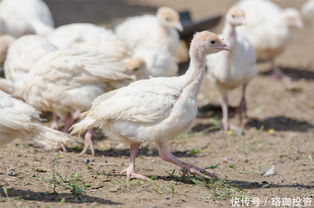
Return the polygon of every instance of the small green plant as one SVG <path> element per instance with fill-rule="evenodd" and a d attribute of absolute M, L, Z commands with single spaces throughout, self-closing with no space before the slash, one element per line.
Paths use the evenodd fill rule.
<path fill-rule="evenodd" d="M 216 117 L 209 119 L 209 123 L 211 124 L 211 127 L 208 128 L 207 131 L 212 131 L 220 129 L 220 118 Z"/>
<path fill-rule="evenodd" d="M 203 151 L 200 149 L 191 149 L 189 152 L 190 154 L 195 155 L 199 154 Z"/>
<path fill-rule="evenodd" d="M 86 164 L 87 169 L 89 172 L 93 177 L 93 178 L 97 178 L 96 177 L 101 175 L 105 175 L 107 174 L 103 171 L 97 170 L 92 167 L 93 166 L 87 165 Z"/>
<path fill-rule="evenodd" d="M 204 187 L 208 189 L 211 192 L 212 196 L 211 198 L 214 200 L 225 200 L 229 199 L 234 196 L 237 196 L 238 194 L 243 192 L 243 190 L 238 187 L 230 181 L 226 179 L 209 178 L 200 176 L 192 175 L 186 172 L 182 171 L 179 172 L 179 175 L 176 175 L 174 170 L 168 177 L 174 181 L 177 181 L 182 182 L 188 184 L 194 184 L 198 186 Z"/>
<path fill-rule="evenodd" d="M 56 189 L 58 188 L 56 187 L 60 187 L 66 190 L 68 190 L 73 194 L 77 195 L 81 195 L 86 193 L 86 190 L 84 190 L 90 186 L 88 185 L 87 185 L 82 182 L 81 175 L 78 173 L 73 174 L 69 176 L 62 176 L 61 174 L 54 172 L 56 173 L 51 174 L 48 178 L 41 178 L 41 182 L 42 181 L 51 185 L 52 185 L 53 189 L 53 193 L 57 193 Z"/>
<path fill-rule="evenodd" d="M 232 164 L 228 164 L 228 168 L 230 168 L 235 169 L 236 165 L 231 163 Z"/>
<path fill-rule="evenodd" d="M 7 188 L 5 187 L 3 187 L 2 190 L 3 194 L 1 194 L 0 198 L 0 202 L 4 202 L 9 199 L 8 192 Z"/>
<path fill-rule="evenodd" d="M 219 166 L 217 165 L 210 165 L 210 166 L 203 168 L 206 169 L 215 169 Z"/>
<path fill-rule="evenodd" d="M 159 195 L 166 195 L 170 194 L 172 198 L 173 196 L 174 198 L 174 196 L 177 192 L 175 188 L 175 186 L 174 181 L 170 181 L 166 186 L 163 186 L 155 182 L 151 183 L 152 188 L 151 190 Z"/>

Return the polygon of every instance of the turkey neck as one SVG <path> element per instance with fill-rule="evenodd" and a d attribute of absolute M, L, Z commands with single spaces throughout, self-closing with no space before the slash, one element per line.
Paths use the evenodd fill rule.
<path fill-rule="evenodd" d="M 225 39 L 226 42 L 231 49 L 231 51 L 229 52 L 223 52 L 227 54 L 224 56 L 223 56 L 222 60 L 224 60 L 225 66 L 223 71 L 221 72 L 224 73 L 225 77 L 230 77 L 232 61 L 232 58 L 234 54 L 232 49 L 234 49 L 236 42 L 237 35 L 236 28 L 236 27 L 232 25 L 227 21 L 226 22 L 223 31 L 223 35 Z"/>
<path fill-rule="evenodd" d="M 205 53 L 200 50 L 195 46 L 191 43 L 190 54 L 190 64 L 188 69 L 184 76 L 185 76 L 186 80 L 185 87 L 183 88 L 187 90 L 189 95 L 195 98 L 199 90 L 204 76 L 205 70 Z"/>
<path fill-rule="evenodd" d="M 225 38 L 227 43 L 231 49 L 233 49 L 235 44 L 237 35 L 236 28 L 237 27 L 233 26 L 228 22 L 226 22 L 223 30 L 223 34 Z M 231 52 L 230 55 L 232 52 L 231 50 Z"/>

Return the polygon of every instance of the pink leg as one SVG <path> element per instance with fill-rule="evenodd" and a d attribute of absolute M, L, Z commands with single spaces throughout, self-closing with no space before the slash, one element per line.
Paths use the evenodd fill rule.
<path fill-rule="evenodd" d="M 65 124 L 63 130 L 63 132 L 68 133 L 70 128 L 73 124 L 74 120 L 72 114 L 73 113 L 68 113 L 67 118 L 66 116 Z"/>
<path fill-rule="evenodd" d="M 224 130 L 228 130 L 229 128 L 229 123 L 228 119 L 229 121 L 228 110 L 228 100 L 227 93 L 222 93 L 221 99 L 220 103 L 221 101 L 222 115 L 222 122 Z"/>
<path fill-rule="evenodd" d="M 184 169 L 184 170 L 193 174 L 201 175 L 202 174 L 212 177 L 215 177 L 215 175 L 211 173 L 210 173 L 205 170 L 193 165 L 187 163 L 182 161 L 175 157 L 172 153 L 167 150 L 167 146 L 165 143 L 161 142 L 157 143 L 155 144 L 157 144 L 157 148 L 159 152 L 159 156 L 164 160 L 168 162 L 172 163 Z"/>
<path fill-rule="evenodd" d="M 58 119 L 57 114 L 53 112 L 52 115 L 52 119 L 51 128 L 57 130 L 59 129 L 58 123 Z"/>
<path fill-rule="evenodd" d="M 58 121 L 58 117 L 56 113 L 53 112 L 52 115 L 52 121 L 51 128 L 57 130 L 59 129 Z M 66 146 L 65 148 L 64 144 L 60 143 L 56 149 L 55 150 L 55 151 L 59 151 L 61 150 L 65 152 L 67 151 Z"/>
<path fill-rule="evenodd" d="M 130 147 L 130 162 L 129 167 L 122 171 L 121 170 L 121 174 L 126 174 L 127 176 L 127 178 L 133 178 L 142 179 L 146 180 L 148 178 L 140 174 L 136 173 L 135 172 L 135 161 L 136 155 L 138 151 L 140 144 L 131 144 Z"/>
<path fill-rule="evenodd" d="M 93 144 L 92 137 L 93 139 L 93 129 L 88 129 L 88 130 L 85 135 L 84 138 L 84 147 L 80 154 L 78 155 L 80 156 L 84 155 L 87 151 L 89 147 L 90 148 L 92 156 L 93 155 L 95 155 Z"/>
<path fill-rule="evenodd" d="M 246 90 L 247 84 L 244 84 L 242 88 L 242 97 L 239 105 L 237 109 L 237 113 L 239 114 L 239 121 L 241 126 L 243 122 L 243 117 L 245 118 L 249 117 L 247 115 L 247 107 L 246 98 L 245 93 L 246 95 Z"/>
<path fill-rule="evenodd" d="M 273 78 L 278 80 L 282 80 L 287 79 L 285 80 L 291 81 L 291 77 L 290 77 L 283 72 L 275 63 L 274 59 L 271 60 L 271 65 L 273 72 L 272 76 Z"/>

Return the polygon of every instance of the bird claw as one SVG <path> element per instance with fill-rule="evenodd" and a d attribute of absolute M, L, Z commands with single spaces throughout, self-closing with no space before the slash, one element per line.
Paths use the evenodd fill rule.
<path fill-rule="evenodd" d="M 198 175 L 202 175 L 202 174 L 210 177 L 217 178 L 216 174 L 211 173 L 203 169 L 196 167 L 192 167 L 187 169 L 186 170 L 186 171 L 192 174 Z"/>
<path fill-rule="evenodd" d="M 55 130 L 58 130 L 59 128 L 59 127 L 57 122 L 53 122 L 51 125 L 51 128 Z"/>
<path fill-rule="evenodd" d="M 55 148 L 55 152 L 64 151 L 62 152 L 67 152 L 67 150 L 64 144 L 60 143 L 56 149 Z"/>
<path fill-rule="evenodd" d="M 128 168 L 120 172 L 120 174 L 124 174 L 126 175 L 128 179 L 135 179 L 148 180 L 148 179 L 147 177 L 140 174 L 136 173 L 132 170 L 131 170 Z"/>
<path fill-rule="evenodd" d="M 273 74 L 271 76 L 272 78 L 277 80 L 281 80 L 286 81 L 284 80 L 291 81 L 292 81 L 292 78 L 283 72 L 284 71 L 278 70 L 274 70 Z"/>
<path fill-rule="evenodd" d="M 95 153 L 94 147 L 92 139 L 93 133 L 89 131 L 85 134 L 84 143 L 84 147 L 82 151 L 80 152 L 79 156 L 83 156 L 87 151 L 89 147 L 91 151 L 91 153 L 94 157 Z"/>
<path fill-rule="evenodd" d="M 80 152 L 78 156 L 82 156 L 87 153 L 88 147 L 91 151 L 91 153 L 94 157 L 95 155 L 95 151 L 93 145 L 87 144 L 89 143 L 84 143 L 84 147 L 82 151 Z"/>

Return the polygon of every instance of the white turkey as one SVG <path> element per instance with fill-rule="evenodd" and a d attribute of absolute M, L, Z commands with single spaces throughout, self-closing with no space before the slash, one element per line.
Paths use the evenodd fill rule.
<path fill-rule="evenodd" d="M 116 32 L 118 36 L 128 44 L 130 48 L 134 50 L 139 47 L 155 47 L 164 49 L 171 53 L 175 57 L 177 56 L 180 44 L 179 39 L 179 35 L 177 30 L 182 31 L 183 28 L 180 22 L 180 18 L 178 12 L 168 7 L 160 7 L 155 15 L 146 15 L 128 18 L 128 19 L 116 27 Z"/>
<path fill-rule="evenodd" d="M 177 77 L 160 77 L 137 81 L 127 86 L 111 92 L 101 95 L 94 100 L 91 109 L 82 114 L 83 119 L 72 127 L 72 134 L 80 134 L 93 127 L 101 129 L 110 136 L 118 138 L 130 144 L 130 164 L 128 168 L 122 171 L 127 177 L 145 179 L 146 177 L 135 172 L 135 158 L 139 148 L 140 144 L 146 141 L 152 141 L 156 143 L 161 158 L 178 166 L 189 172 L 197 174 L 204 174 L 211 175 L 207 171 L 177 159 L 168 149 L 168 141 L 177 135 L 189 129 L 193 123 L 197 112 L 197 108 L 196 97 L 200 87 L 205 71 L 205 56 L 210 53 L 216 53 L 222 50 L 227 50 L 228 48 L 218 36 L 210 32 L 205 32 L 197 33 L 194 37 L 191 44 L 190 51 L 191 62 L 188 70 L 184 75 Z"/>
<path fill-rule="evenodd" d="M 207 56 L 207 64 L 208 70 L 207 77 L 212 85 L 217 89 L 221 97 L 221 106 L 223 114 L 222 124 L 225 130 L 231 129 L 238 130 L 238 128 L 232 125 L 229 125 L 228 106 L 228 92 L 239 87 L 242 87 L 242 95 L 238 110 L 240 117 L 240 123 L 244 114 L 246 117 L 246 100 L 245 96 L 247 83 L 252 79 L 257 76 L 256 60 L 255 51 L 254 49 L 245 36 L 237 32 L 236 28 L 246 23 L 245 14 L 242 10 L 235 8 L 231 8 L 226 15 L 226 20 L 222 35 L 221 35 L 231 49 L 231 52 L 223 52 Z"/>
<path fill-rule="evenodd" d="M 269 0 L 242 0 L 235 6 L 237 7 L 245 12 L 247 20 L 247 24 L 243 26 L 238 28 L 239 33 L 246 36 L 256 50 L 256 54 L 258 59 L 268 60 L 272 63 L 272 68 L 274 71 L 274 77 L 280 79 L 287 77 L 275 64 L 275 58 L 282 53 L 289 44 L 292 34 L 292 28 L 302 28 L 303 24 L 302 19 L 300 13 L 296 9 L 292 8 L 283 9 L 271 1 Z"/>
<path fill-rule="evenodd" d="M 57 116 L 66 121 L 63 130 L 66 133 L 73 123 L 78 112 L 83 112 L 89 109 L 93 100 L 99 95 L 106 92 L 128 84 L 133 78 L 125 73 L 127 66 L 124 62 L 107 57 L 104 54 L 96 52 L 88 52 L 76 50 L 57 50 L 46 54 L 33 64 L 30 71 L 24 82 L 23 88 L 18 88 L 18 94 L 22 96 L 25 101 L 33 106 L 41 112 L 53 112 Z M 82 153 L 84 155 L 89 145 L 94 155 L 94 150 L 91 142 L 92 130 L 90 129 L 86 135 L 85 140 L 85 147 Z M 55 116 L 54 121 L 57 121 Z"/>

